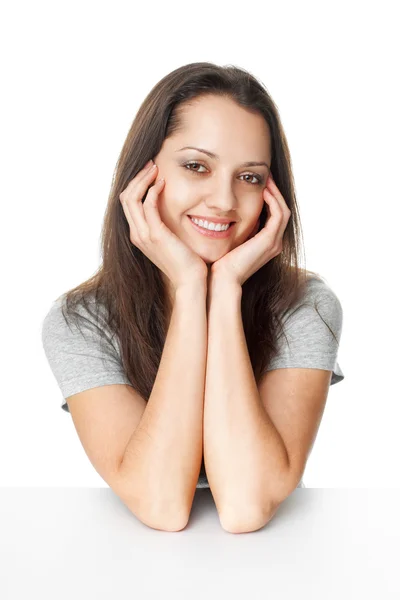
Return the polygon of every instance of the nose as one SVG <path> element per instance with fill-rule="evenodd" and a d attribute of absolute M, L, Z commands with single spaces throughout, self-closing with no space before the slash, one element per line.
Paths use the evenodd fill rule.
<path fill-rule="evenodd" d="M 238 200 L 234 191 L 233 184 L 230 178 L 226 177 L 226 178 L 221 177 L 216 179 L 210 186 L 206 194 L 205 201 L 207 207 L 216 213 L 221 214 L 232 214 L 232 211 L 236 211 L 238 207 Z"/>

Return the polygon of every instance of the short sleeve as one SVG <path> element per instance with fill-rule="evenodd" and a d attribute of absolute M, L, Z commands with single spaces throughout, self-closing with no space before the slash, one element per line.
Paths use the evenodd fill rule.
<path fill-rule="evenodd" d="M 325 281 L 312 276 L 307 282 L 305 297 L 294 307 L 290 310 L 283 320 L 283 330 L 285 335 L 281 334 L 278 339 L 278 352 L 268 365 L 267 371 L 280 368 L 307 368 L 328 370 L 332 371 L 330 386 L 344 380 L 344 375 L 338 362 L 338 355 L 343 323 L 343 310 L 338 297 Z"/>
<path fill-rule="evenodd" d="M 70 319 L 66 323 L 61 306 L 61 300 L 57 299 L 46 315 L 42 324 L 42 343 L 47 360 L 61 392 L 63 399 L 60 406 L 64 411 L 69 412 L 68 405 L 66 399 L 70 396 L 88 389 L 105 385 L 118 384 L 131 384 L 122 367 L 118 346 L 111 342 L 109 334 L 104 339 L 98 329 L 106 330 L 105 324 L 100 321 L 96 322 L 91 314 L 80 305 L 78 312 L 88 320 L 77 327 Z"/>

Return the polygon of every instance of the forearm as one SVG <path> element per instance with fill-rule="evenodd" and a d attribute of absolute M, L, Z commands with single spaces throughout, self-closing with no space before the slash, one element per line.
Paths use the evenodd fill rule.
<path fill-rule="evenodd" d="M 204 412 L 204 457 L 208 480 L 219 514 L 229 522 L 242 519 L 257 519 L 261 507 L 268 505 L 268 498 L 272 498 L 274 493 L 269 487 L 285 475 L 287 467 L 287 456 L 281 437 L 266 412 L 260 398 L 247 347 L 241 315 L 241 303 L 242 291 L 240 287 L 214 284 L 208 315 L 208 341 Z"/>
<path fill-rule="evenodd" d="M 199 475 L 202 457 L 203 413 L 207 339 L 206 308 L 207 286 L 201 283 L 177 291 L 174 303 L 169 327 L 157 375 L 145 412 L 126 449 L 123 464 L 124 473 L 131 473 L 135 481 L 135 504 L 142 514 L 148 514 L 157 519 L 168 521 L 168 516 L 174 521 L 174 515 L 189 514 L 193 500 Z"/>

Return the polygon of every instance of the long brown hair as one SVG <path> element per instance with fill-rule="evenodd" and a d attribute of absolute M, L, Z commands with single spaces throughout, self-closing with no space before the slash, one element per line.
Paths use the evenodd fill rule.
<path fill-rule="evenodd" d="M 101 234 L 102 264 L 92 277 L 64 294 L 66 302 L 64 316 L 78 324 L 83 318 L 76 308 L 80 302 L 97 321 L 100 307 L 105 307 L 104 322 L 118 341 L 124 370 L 133 387 L 148 401 L 156 377 L 168 328 L 171 308 L 159 268 L 130 241 L 129 227 L 119 197 L 121 193 L 149 159 L 159 152 L 164 140 L 182 127 L 181 110 L 183 102 L 207 94 L 215 94 L 233 99 L 238 105 L 263 115 L 269 127 L 272 153 L 271 171 L 278 187 L 286 201 L 291 213 L 282 241 L 282 251 L 248 279 L 242 286 L 242 318 L 249 353 L 257 385 L 277 351 L 276 338 L 282 331 L 282 316 L 302 298 L 308 272 L 315 274 L 299 265 L 299 254 L 303 247 L 300 219 L 297 206 L 289 148 L 276 105 L 263 85 L 247 71 L 232 65 L 220 66 L 207 62 L 198 62 L 185 65 L 171 72 L 158 82 L 143 101 L 131 126 L 116 165 Z M 260 216 L 260 230 L 266 223 L 265 205 Z M 109 340 L 100 325 L 99 330 L 102 337 Z"/>

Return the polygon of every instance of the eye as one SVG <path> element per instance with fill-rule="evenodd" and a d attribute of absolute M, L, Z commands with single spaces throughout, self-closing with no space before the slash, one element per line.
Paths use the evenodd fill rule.
<path fill-rule="evenodd" d="M 245 174 L 240 177 L 252 177 L 256 179 L 256 182 L 253 182 L 253 186 L 254 185 L 262 184 L 263 182 L 262 178 L 260 176 L 252 174 Z M 251 183 L 250 181 L 249 183 Z"/>
<path fill-rule="evenodd" d="M 190 161 L 192 162 L 185 163 L 183 166 L 186 168 L 188 166 L 194 166 L 192 165 L 203 166 L 204 168 L 204 165 L 202 165 L 199 163 L 195 161 Z M 190 169 L 186 169 L 188 170 L 192 171 L 194 170 Z M 200 172 L 198 171 L 194 171 L 195 172 Z"/>
<path fill-rule="evenodd" d="M 255 182 L 247 181 L 246 182 L 251 184 L 252 185 L 263 185 L 264 181 L 264 179 L 262 176 L 250 173 L 246 173 L 246 174 L 240 176 L 243 177 L 251 177 L 255 179 L 256 180 Z M 203 165 L 196 161 L 193 161 L 185 163 L 182 166 L 193 173 L 195 173 L 200 174 L 205 172 L 203 170 L 203 172 L 189 168 L 188 167 L 196 166 L 205 168 L 204 165 Z"/>

